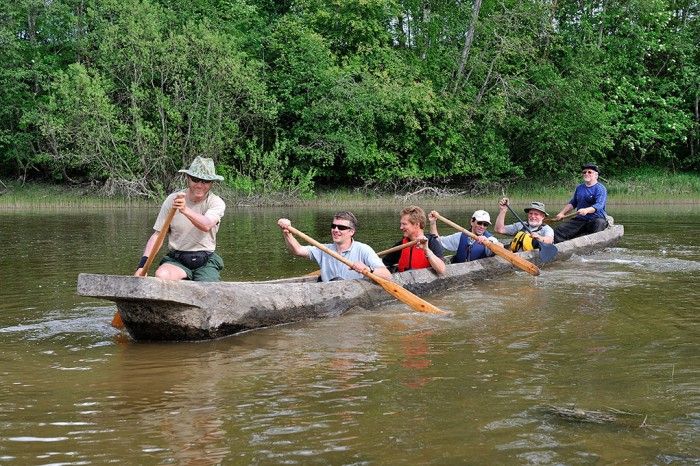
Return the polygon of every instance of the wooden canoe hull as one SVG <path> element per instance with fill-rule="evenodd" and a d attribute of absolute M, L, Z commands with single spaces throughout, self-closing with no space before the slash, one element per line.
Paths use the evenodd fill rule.
<path fill-rule="evenodd" d="M 276 280 L 263 282 L 219 282 L 213 283 L 164 280 L 159 278 L 92 274 L 79 274 L 77 288 L 78 294 L 112 301 L 116 303 L 126 328 L 135 340 L 164 340 L 177 341 L 214 339 L 258 328 L 284 324 L 303 320 L 338 316 L 355 307 L 371 309 L 396 300 L 380 287 L 367 280 L 354 280 L 319 283 L 315 277 Z M 429 268 L 394 274 L 393 279 L 406 289 L 420 296 L 434 292 L 458 288 L 472 282 L 517 271 L 509 262 L 497 256 L 471 262 L 448 265 L 444 277 L 439 277 Z M 614 225 L 604 231 L 557 244 L 558 252 L 555 261 L 567 260 L 572 254 L 586 255 L 613 244 L 624 234 L 623 225 Z M 518 253 L 527 260 L 539 265 L 539 251 Z"/>

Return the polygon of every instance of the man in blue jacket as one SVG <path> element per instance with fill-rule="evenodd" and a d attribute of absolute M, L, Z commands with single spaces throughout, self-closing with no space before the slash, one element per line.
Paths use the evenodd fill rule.
<path fill-rule="evenodd" d="M 572 198 L 566 206 L 556 215 L 555 219 L 560 220 L 568 214 L 571 210 L 576 209 L 577 215 L 554 229 L 555 243 L 604 230 L 608 226 L 606 215 L 607 189 L 598 182 L 599 170 L 597 165 L 590 163 L 582 165 L 582 174 L 584 182 L 577 186 Z"/>

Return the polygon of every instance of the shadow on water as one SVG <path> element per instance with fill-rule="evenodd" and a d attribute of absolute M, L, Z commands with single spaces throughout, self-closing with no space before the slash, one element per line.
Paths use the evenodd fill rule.
<path fill-rule="evenodd" d="M 590 463 L 699 464 L 696 442 L 700 428 L 696 283 L 700 273 L 699 210 L 668 217 L 669 227 L 659 231 L 656 213 L 621 212 L 616 219 L 626 227 L 626 235 L 617 247 L 546 267 L 538 278 L 519 272 L 430 296 L 431 302 L 454 313 L 447 319 L 412 312 L 400 303 L 350 313 L 341 317 L 259 330 L 220 340 L 196 343 L 133 343 L 109 326 L 114 306 L 75 295 L 75 280 L 79 272 L 132 274 L 153 220 L 151 211 L 28 215 L 1 213 L 0 232 L 9 249 L 1 270 L 0 339 L 3 344 L 0 386 L 0 459 L 7 464 L 87 464 L 125 459 L 138 464 L 328 463 L 399 464 L 586 464 Z M 282 215 L 294 218 L 301 229 L 322 240 L 327 233 L 328 211 L 229 210 L 230 223 L 223 226 L 220 244 L 229 281 L 297 275 L 314 269 L 311 264 L 288 256 L 274 222 Z M 395 211 L 365 209 L 357 214 L 368 228 L 361 231 L 362 240 L 383 249 L 399 238 Z M 611 420 L 597 424 L 574 418 L 577 412 L 618 414 Z M 464 213 L 443 208 L 445 216 L 460 220 Z"/>

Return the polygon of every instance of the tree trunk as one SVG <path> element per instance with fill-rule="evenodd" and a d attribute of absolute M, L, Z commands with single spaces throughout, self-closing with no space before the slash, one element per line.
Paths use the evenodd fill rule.
<path fill-rule="evenodd" d="M 464 47 L 463 47 L 453 89 L 453 93 L 456 93 L 459 86 L 460 79 L 463 74 L 473 41 L 475 29 L 479 14 L 482 2 L 482 0 L 475 0 L 472 13 L 472 18 L 465 39 Z"/>

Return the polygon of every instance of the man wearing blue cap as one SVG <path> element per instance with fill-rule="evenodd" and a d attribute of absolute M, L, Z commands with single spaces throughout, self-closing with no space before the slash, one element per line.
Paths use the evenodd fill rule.
<path fill-rule="evenodd" d="M 576 216 L 554 229 L 555 243 L 604 230 L 608 226 L 606 215 L 607 190 L 598 180 L 599 170 L 596 164 L 591 163 L 582 165 L 582 174 L 584 182 L 578 185 L 571 200 L 554 218 L 561 221 L 571 210 L 576 209 Z"/>

